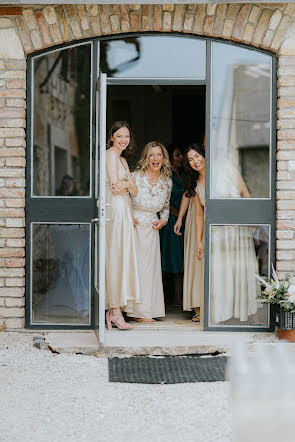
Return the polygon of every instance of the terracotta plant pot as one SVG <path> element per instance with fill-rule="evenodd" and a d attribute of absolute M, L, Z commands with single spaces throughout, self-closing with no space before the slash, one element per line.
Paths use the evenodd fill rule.
<path fill-rule="evenodd" d="M 282 340 L 286 340 L 286 341 L 295 343 L 295 330 L 279 330 L 279 339 Z"/>
<path fill-rule="evenodd" d="M 279 339 L 288 341 L 289 342 L 295 342 L 295 314 L 288 312 L 284 311 L 281 307 L 279 313 Z"/>

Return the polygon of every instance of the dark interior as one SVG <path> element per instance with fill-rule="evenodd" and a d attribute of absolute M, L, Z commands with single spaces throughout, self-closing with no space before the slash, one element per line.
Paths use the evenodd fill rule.
<path fill-rule="evenodd" d="M 167 146 L 173 142 L 183 149 L 188 144 L 195 141 L 202 143 L 205 131 L 205 86 L 181 85 L 128 85 L 124 86 L 113 85 L 108 87 L 107 100 L 107 125 L 109 129 L 115 120 L 124 120 L 130 123 L 136 139 L 136 150 L 134 155 L 128 159 L 130 170 L 134 168 L 144 145 L 151 141 L 158 141 Z M 163 279 L 166 309 L 166 320 L 183 320 L 191 323 L 191 312 L 183 312 L 182 307 L 172 302 L 171 284 L 175 282 L 164 274 Z"/>
<path fill-rule="evenodd" d="M 136 86 L 132 85 L 121 86 L 115 85 L 108 87 L 107 102 L 107 123 L 108 129 L 115 120 L 125 120 L 129 122 L 135 134 L 137 148 L 133 157 L 128 159 L 131 170 L 134 167 L 140 155 L 141 150 L 146 143 L 152 141 L 158 141 L 167 146 L 171 143 L 176 143 L 182 148 L 187 144 L 193 141 L 203 141 L 203 137 L 205 130 L 205 86 L 159 85 Z"/>

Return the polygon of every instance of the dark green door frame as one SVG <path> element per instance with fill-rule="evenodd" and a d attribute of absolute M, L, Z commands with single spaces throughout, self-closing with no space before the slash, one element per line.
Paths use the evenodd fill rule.
<path fill-rule="evenodd" d="M 28 56 L 27 71 L 27 168 L 26 215 L 26 328 L 47 329 L 60 329 L 93 328 L 97 327 L 98 310 L 98 301 L 94 293 L 94 267 L 95 259 L 93 247 L 91 253 L 91 279 L 92 283 L 91 296 L 91 324 L 87 326 L 55 325 L 32 325 L 31 320 L 31 264 L 31 223 L 71 223 L 75 224 L 84 223 L 89 223 L 91 229 L 92 245 L 94 240 L 94 227 L 90 220 L 97 216 L 97 199 L 94 194 L 95 186 L 95 149 L 98 134 L 95 125 L 98 110 L 96 106 L 96 81 L 99 71 L 99 41 L 104 40 L 122 39 L 144 35 L 167 35 L 173 38 L 173 33 L 152 33 L 105 36 L 84 41 L 92 44 L 92 68 L 91 83 L 92 105 L 92 157 L 91 161 L 92 173 L 92 196 L 76 198 L 31 197 L 32 151 L 32 118 L 33 104 L 32 100 L 33 82 L 33 72 L 32 65 L 34 57 L 51 52 L 58 49 L 69 48 L 81 43 L 73 43 L 62 45 Z M 272 200 L 235 201 L 206 199 L 205 250 L 205 330 L 234 331 L 269 331 L 273 329 L 273 324 L 266 328 L 258 327 L 213 327 L 208 325 L 209 305 L 209 237 L 210 225 L 217 224 L 271 224 L 271 251 L 270 262 L 275 263 L 275 187 L 276 159 L 275 155 L 276 135 L 276 57 L 268 52 L 244 45 L 231 42 L 224 42 L 224 44 L 232 44 L 268 54 L 272 59 L 273 66 L 272 71 L 273 91 L 272 104 L 272 155 L 271 164 L 272 174 L 271 189 Z M 206 162 L 206 195 L 209 195 L 210 175 L 210 129 L 211 107 L 211 47 L 213 38 L 202 37 L 206 42 Z M 177 37 L 190 38 L 200 38 L 190 34 L 181 35 L 177 34 Z M 109 82 L 117 83 L 115 79 Z M 202 80 L 199 84 L 205 84 Z M 263 216 L 258 214 L 263 212 Z"/>

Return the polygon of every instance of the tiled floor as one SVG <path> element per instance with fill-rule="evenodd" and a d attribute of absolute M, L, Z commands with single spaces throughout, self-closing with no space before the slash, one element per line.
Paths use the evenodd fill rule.
<path fill-rule="evenodd" d="M 183 311 L 181 306 L 175 306 L 171 307 L 166 307 L 166 316 L 162 318 L 157 318 L 156 323 L 143 323 L 131 322 L 135 329 L 169 329 L 174 328 L 172 329 L 184 328 L 187 330 L 196 330 L 200 331 L 202 328 L 200 324 L 192 322 L 191 317 L 192 319 L 193 312 L 189 312 Z"/>

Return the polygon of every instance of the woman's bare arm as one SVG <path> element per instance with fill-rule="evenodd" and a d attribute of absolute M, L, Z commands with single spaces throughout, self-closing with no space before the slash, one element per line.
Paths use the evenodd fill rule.
<path fill-rule="evenodd" d="M 239 191 L 242 197 L 245 198 L 251 198 L 250 192 L 249 191 L 241 175 L 238 172 L 238 183 Z"/>
<path fill-rule="evenodd" d="M 234 183 L 235 183 L 242 198 L 251 198 L 251 195 L 240 173 L 236 168 L 232 167 L 229 169 L 229 173 L 232 175 L 232 179 Z"/>
<path fill-rule="evenodd" d="M 123 194 L 127 192 L 127 187 L 130 186 L 128 182 L 124 180 L 119 180 L 118 175 L 118 158 L 115 152 L 108 150 L 106 154 L 106 166 L 108 178 L 111 186 L 111 189 L 112 193 L 116 195 Z"/>
<path fill-rule="evenodd" d="M 195 216 L 196 227 L 197 247 L 197 256 L 199 260 L 202 258 L 203 252 L 203 243 L 202 238 L 203 240 L 204 226 L 204 209 L 201 203 L 197 194 L 196 194 L 193 199 L 194 202 L 196 215 Z"/>
<path fill-rule="evenodd" d="M 128 164 L 125 158 L 122 158 L 122 161 L 124 161 L 125 167 L 127 171 L 129 187 L 127 189 L 131 196 L 136 197 L 138 193 L 138 190 L 134 180 L 130 172 Z"/>
<path fill-rule="evenodd" d="M 183 193 L 183 194 L 179 211 L 177 220 L 174 226 L 174 233 L 178 235 L 181 235 L 180 229 L 182 225 L 182 221 L 184 216 L 185 216 L 189 204 L 190 198 L 186 197 L 185 193 Z"/>

